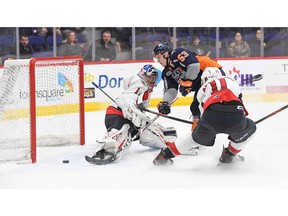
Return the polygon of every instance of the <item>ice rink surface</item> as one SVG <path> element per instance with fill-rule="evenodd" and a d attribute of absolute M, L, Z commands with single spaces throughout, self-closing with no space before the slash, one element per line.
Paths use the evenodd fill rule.
<path fill-rule="evenodd" d="M 150 149 L 141 145 L 137 141 L 133 143 L 127 156 L 123 159 L 107 165 L 99 166 L 87 163 L 84 158 L 85 155 L 92 155 L 96 144 L 94 140 L 103 138 L 105 134 L 104 119 L 105 111 L 91 112 L 86 113 L 86 142 L 85 146 L 45 147 L 37 148 L 37 164 L 26 164 L 4 163 L 0 164 L 0 187 L 4 193 L 5 201 L 15 199 L 18 195 L 23 198 L 28 194 L 34 194 L 29 196 L 32 200 L 44 194 L 55 198 L 48 198 L 56 205 L 60 205 L 61 199 L 65 197 L 73 204 L 77 200 L 83 205 L 88 202 L 98 208 L 100 203 L 104 206 L 118 206 L 119 202 L 125 200 L 123 206 L 127 203 L 134 203 L 136 207 L 139 201 L 141 206 L 152 206 L 158 208 L 179 203 L 176 209 L 170 209 L 168 213 L 172 213 L 187 210 L 187 214 L 193 215 L 193 209 L 208 203 L 212 206 L 220 199 L 220 203 L 215 206 L 226 205 L 231 205 L 233 209 L 243 205 L 255 207 L 255 213 L 261 211 L 266 204 L 270 204 L 271 215 L 280 210 L 278 206 L 273 207 L 273 201 L 278 200 L 279 205 L 284 199 L 279 196 L 288 192 L 288 149 L 287 132 L 288 108 L 258 124 L 255 136 L 241 153 L 245 158 L 245 162 L 231 165 L 217 166 L 218 160 L 222 150 L 222 146 L 228 144 L 227 136 L 223 134 L 218 135 L 214 146 L 205 148 L 200 151 L 198 156 L 181 156 L 174 158 L 174 165 L 170 167 L 156 167 L 151 163 L 160 150 Z M 250 119 L 257 120 L 287 104 L 280 102 L 270 103 L 246 103 Z M 175 126 L 179 136 L 189 132 L 191 125 L 160 117 L 156 121 L 165 126 Z M 174 106 L 170 115 L 188 120 L 190 116 L 189 107 L 180 107 Z M 144 215 L 144 209 L 134 215 Z M 62 160 L 68 160 L 71 162 L 63 165 Z M 201 203 L 193 206 L 194 201 Z M 99 197 L 104 197 L 104 204 L 102 201 Z M 18 189 L 8 191 L 3 189 Z M 203 215 L 200 211 L 197 215 Z M 156 111 L 155 107 L 150 109 Z M 154 117 L 152 113 L 148 115 Z"/>

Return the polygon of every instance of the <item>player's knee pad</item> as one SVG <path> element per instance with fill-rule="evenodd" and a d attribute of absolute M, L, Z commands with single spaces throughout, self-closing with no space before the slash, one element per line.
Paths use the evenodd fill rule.
<path fill-rule="evenodd" d="M 166 143 L 169 142 L 173 142 L 177 137 L 177 133 L 175 128 L 173 127 L 164 127 L 157 123 L 153 123 L 140 134 L 140 138 L 139 143 L 145 146 L 147 146 L 153 148 L 165 148 L 167 147 Z"/>
<path fill-rule="evenodd" d="M 129 132 L 129 126 L 128 124 L 124 124 L 120 130 L 118 130 L 114 128 L 107 132 L 105 138 L 98 142 L 100 143 L 104 146 L 103 147 L 107 152 L 114 153 L 121 147 L 126 145 L 131 140 L 131 136 Z"/>

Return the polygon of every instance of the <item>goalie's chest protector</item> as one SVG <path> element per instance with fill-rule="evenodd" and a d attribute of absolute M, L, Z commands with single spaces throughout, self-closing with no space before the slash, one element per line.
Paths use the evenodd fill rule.
<path fill-rule="evenodd" d="M 138 105 L 139 103 L 140 101 L 146 109 L 148 106 L 149 106 L 151 94 L 152 91 L 149 89 L 142 94 L 140 96 L 138 100 Z"/>
<path fill-rule="evenodd" d="M 149 106 L 152 90 L 153 92 L 153 88 L 149 87 L 139 76 L 132 76 L 129 80 L 125 80 L 124 85 L 124 87 L 127 94 L 127 92 L 134 93 L 131 95 L 137 95 L 137 105 L 142 104 L 142 106 L 146 108 Z M 127 97 L 132 96 L 128 94 L 124 96 Z"/>

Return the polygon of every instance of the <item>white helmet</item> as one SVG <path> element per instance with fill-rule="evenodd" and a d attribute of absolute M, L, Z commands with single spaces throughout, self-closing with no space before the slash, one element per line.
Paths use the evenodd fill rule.
<path fill-rule="evenodd" d="M 215 67 L 207 67 L 203 72 L 201 76 L 201 85 L 202 85 L 210 79 L 211 79 L 222 76 L 222 74 L 219 68 Z"/>

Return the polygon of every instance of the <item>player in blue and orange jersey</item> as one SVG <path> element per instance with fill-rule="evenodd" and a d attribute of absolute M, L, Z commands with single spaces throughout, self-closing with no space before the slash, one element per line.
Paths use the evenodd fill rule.
<path fill-rule="evenodd" d="M 170 104 L 176 97 L 178 93 L 178 87 L 183 97 L 193 91 L 195 91 L 194 96 L 190 108 L 193 118 L 192 131 L 196 127 L 199 120 L 200 112 L 198 107 L 199 103 L 197 99 L 197 93 L 201 86 L 201 76 L 203 71 L 208 67 L 215 67 L 219 68 L 223 75 L 226 73 L 222 70 L 222 66 L 214 60 L 209 57 L 205 56 L 200 56 L 193 52 L 187 49 L 183 48 L 177 48 L 173 50 L 171 46 L 167 43 L 159 43 L 153 50 L 154 60 L 161 64 L 164 68 L 162 72 L 162 79 L 164 82 L 164 89 L 163 100 L 158 105 L 158 111 L 163 114 L 169 114 L 171 111 Z"/>

